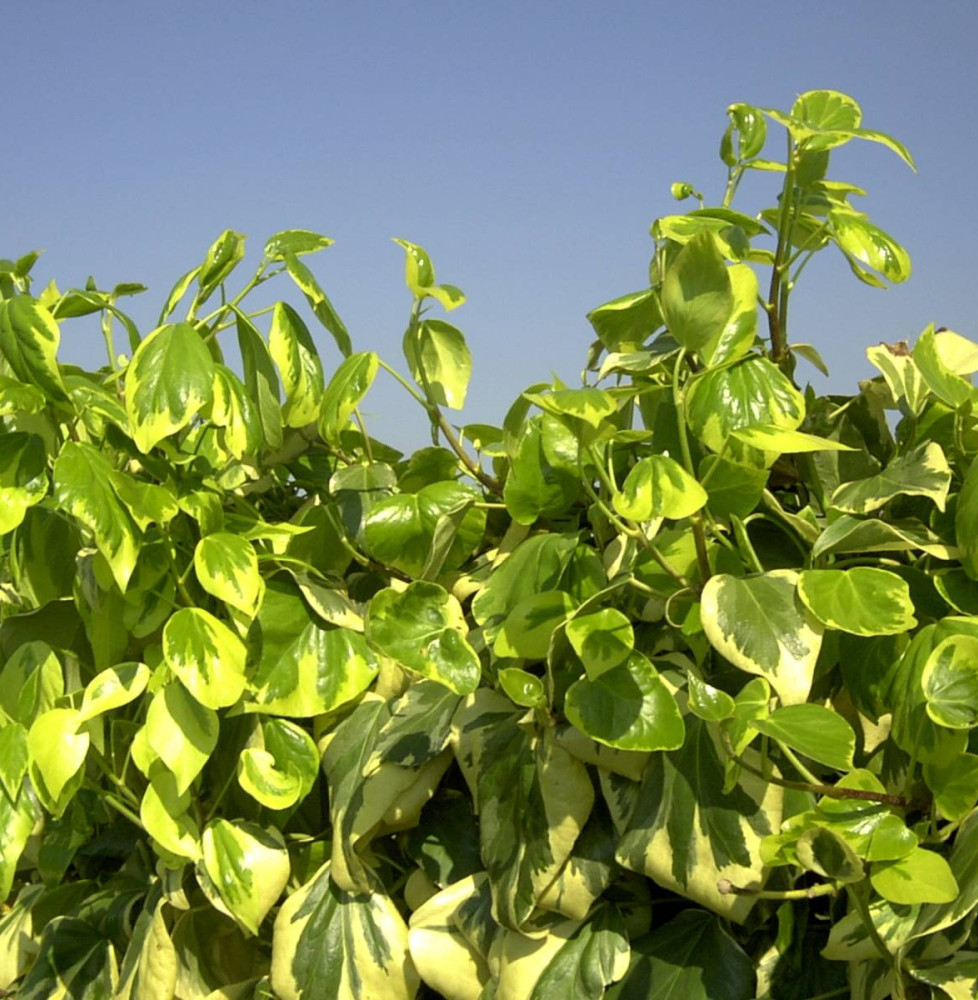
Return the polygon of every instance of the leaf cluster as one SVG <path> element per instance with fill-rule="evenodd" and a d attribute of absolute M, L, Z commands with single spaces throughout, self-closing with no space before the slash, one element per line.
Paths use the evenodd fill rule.
<path fill-rule="evenodd" d="M 252 276 L 232 290 L 245 256 L 245 236 L 227 230 L 166 297 L 156 328 L 144 335 L 118 304 L 143 286 L 32 289 L 35 254 L 0 263 L 0 924 L 0 990 L 25 999 L 204 1000 L 660 998 L 972 996 L 978 971 L 978 543 L 978 345 L 946 329 L 866 351 L 879 373 L 850 396 L 820 396 L 794 379 L 797 359 L 823 367 L 816 348 L 788 339 L 789 297 L 814 253 L 835 246 L 863 282 L 903 281 L 911 272 L 907 251 L 851 204 L 863 189 L 827 177 L 832 148 L 867 139 L 913 161 L 898 141 L 862 126 L 859 104 L 834 90 L 804 93 L 788 112 L 733 104 L 719 153 L 728 175 L 722 202 L 710 208 L 690 182 L 672 188 L 699 208 L 655 220 L 649 285 L 590 312 L 595 336 L 580 385 L 532 384 L 494 426 L 451 422 L 465 400 L 473 365 L 463 332 L 444 318 L 465 296 L 437 279 L 425 249 L 401 239 L 409 295 L 402 371 L 354 343 L 307 260 L 333 241 L 302 229 L 272 235 Z M 378 377 L 393 377 L 430 421 L 433 444 L 406 456 L 369 434 L 360 406 Z M 99 316 L 109 363 L 90 372 L 57 361 L 62 326 L 83 315 Z M 781 178 L 776 204 L 747 214 L 730 206 L 749 170 Z M 300 301 L 249 312 L 248 293 L 278 276 Z M 786 130 L 786 159 L 765 159 L 768 121 Z M 338 359 L 323 359 L 311 329 L 326 330 Z M 224 361 L 229 337 L 241 352 L 238 370 Z"/>

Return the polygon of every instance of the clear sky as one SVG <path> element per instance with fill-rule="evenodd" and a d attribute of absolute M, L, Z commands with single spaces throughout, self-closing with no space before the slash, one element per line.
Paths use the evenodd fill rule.
<path fill-rule="evenodd" d="M 67 289 L 94 274 L 101 287 L 141 280 L 151 291 L 126 303 L 146 333 L 171 285 L 226 227 L 249 234 L 252 266 L 267 235 L 291 226 L 319 230 L 337 243 L 309 260 L 360 348 L 402 364 L 399 345 L 410 303 L 395 235 L 426 246 L 442 279 L 463 287 L 469 302 L 450 317 L 467 335 L 476 366 L 468 406 L 453 421 L 499 422 L 512 399 L 528 384 L 557 374 L 575 380 L 592 336 L 584 313 L 605 301 L 647 285 L 650 221 L 679 209 L 668 193 L 672 180 L 691 180 L 712 200 L 719 200 L 726 173 L 715 152 L 731 101 L 788 109 L 797 93 L 812 88 L 842 89 L 862 102 L 865 126 L 890 132 L 908 144 L 920 168 L 916 175 L 883 147 L 854 143 L 835 156 L 831 176 L 867 187 L 861 207 L 910 249 L 915 273 L 908 283 L 882 293 L 859 284 L 831 250 L 815 260 L 793 302 L 792 340 L 816 343 L 833 371 L 829 381 L 805 367 L 818 391 L 852 391 L 871 371 L 862 353 L 869 344 L 914 337 L 931 320 L 978 340 L 975 236 L 978 231 L 978 3 L 860 0 L 713 2 L 564 2 L 436 0 L 421 2 L 135 2 L 33 0 L 3 5 L 0 257 L 44 249 L 36 274 Z M 373 433 L 403 447 L 424 444 L 424 421 L 392 387 L 367 398 Z M 105 362 L 101 338 L 82 320 L 64 323 L 61 359 L 94 367 Z M 338 359 L 328 336 L 310 321 L 329 372 Z M 737 207 L 752 213 L 761 207 L 754 185 Z M 280 296 L 296 299 L 285 281 Z"/>

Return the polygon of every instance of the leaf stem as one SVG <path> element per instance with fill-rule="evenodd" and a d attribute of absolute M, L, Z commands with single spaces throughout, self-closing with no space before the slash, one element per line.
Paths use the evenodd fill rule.
<path fill-rule="evenodd" d="M 735 885 L 726 879 L 720 879 L 717 884 L 717 889 L 721 895 L 732 894 L 758 899 L 777 900 L 781 901 L 811 899 L 826 896 L 835 895 L 838 890 L 836 884 L 829 882 L 819 883 L 810 887 L 787 890 L 772 890 L 754 889 Z"/>
<path fill-rule="evenodd" d="M 780 787 L 809 792 L 831 798 L 877 802 L 881 802 L 901 808 L 909 808 L 913 803 L 903 796 L 863 789 L 843 788 L 818 782 L 795 781 L 774 776 L 765 776 L 762 770 L 748 763 L 734 752 L 728 737 L 724 737 L 725 746 L 732 759 L 745 770 L 754 775 Z"/>

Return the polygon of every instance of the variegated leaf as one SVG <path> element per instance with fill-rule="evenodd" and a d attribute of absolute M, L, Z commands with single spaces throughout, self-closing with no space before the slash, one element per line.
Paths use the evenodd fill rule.
<path fill-rule="evenodd" d="M 182 797 L 203 768 L 217 745 L 219 724 L 216 712 L 200 704 L 181 683 L 173 682 L 158 690 L 150 703 L 146 718 L 146 738 L 150 747 L 176 776 L 176 794 Z"/>
<path fill-rule="evenodd" d="M 502 932 L 491 916 L 491 895 L 486 874 L 479 872 L 449 885 L 429 899 L 411 915 L 408 937 L 410 954 L 417 971 L 426 984 L 447 1000 L 478 1000 L 491 977 L 488 959 L 488 946 L 494 937 Z"/>
<path fill-rule="evenodd" d="M 290 872 L 289 855 L 280 832 L 274 827 L 266 829 L 254 823 L 216 819 L 207 826 L 202 837 L 202 865 L 230 914 L 252 934 L 258 934 L 259 926 L 286 886 Z"/>
<path fill-rule="evenodd" d="M 254 547 L 248 540 L 226 532 L 217 532 L 204 536 L 197 544 L 194 555 L 194 566 L 197 577 L 203 588 L 214 596 L 249 615 L 254 614 L 260 599 L 262 583 L 259 573 L 258 560 Z"/>
<path fill-rule="evenodd" d="M 413 1000 L 420 983 L 408 951 L 408 930 L 391 898 L 378 893 L 348 893 L 340 889 L 330 877 L 330 865 L 325 865 L 283 904 L 275 920 L 272 944 L 271 984 L 280 1000 L 365 1000 L 370 997 L 386 1000 Z"/>
<path fill-rule="evenodd" d="M 384 829 L 402 829 L 413 823 L 452 759 L 446 749 L 450 736 L 451 715 L 441 710 L 442 703 L 435 701 L 433 716 L 419 720 L 409 713 L 393 715 L 381 699 L 370 696 L 339 726 L 330 740 L 321 763 L 329 784 L 331 817 L 333 826 L 332 877 L 346 891 L 369 891 L 374 885 L 370 864 L 363 856 L 372 838 Z M 437 722 L 431 731 L 426 723 Z M 428 691 L 440 686 L 431 684 Z"/>
<path fill-rule="evenodd" d="M 731 790 L 724 792 L 724 766 L 708 724 L 688 715 L 686 742 L 680 750 L 653 755 L 639 789 L 627 790 L 631 801 L 625 808 L 629 811 L 617 852 L 618 862 L 736 922 L 743 922 L 755 901 L 749 896 L 721 893 L 717 884 L 724 879 L 737 886 L 761 888 L 767 873 L 759 853 L 762 838 L 780 829 L 782 789 L 745 773 Z"/>
<path fill-rule="evenodd" d="M 245 646 L 229 627 L 209 613 L 199 608 L 182 608 L 170 618 L 163 630 L 163 651 L 166 662 L 194 698 L 208 708 L 215 709 L 234 704 L 244 691 L 246 681 L 244 673 L 246 654 Z"/>
<path fill-rule="evenodd" d="M 835 509 L 851 514 L 865 514 L 876 510 L 898 495 L 923 496 L 932 499 L 939 510 L 944 510 L 951 481 L 951 471 L 941 446 L 934 441 L 930 441 L 895 459 L 881 472 L 866 479 L 841 484 L 834 492 L 830 502 Z"/>
<path fill-rule="evenodd" d="M 494 911 L 500 924 L 518 930 L 527 920 L 568 859 L 588 817 L 594 801 L 592 785 L 584 765 L 556 743 L 550 731 L 536 737 L 517 724 L 518 716 L 485 712 L 459 729 L 455 753 L 476 782 L 482 856 L 493 888 Z"/>
<path fill-rule="evenodd" d="M 170 1000 L 174 997 L 177 981 L 178 958 L 169 933 L 163 913 L 167 898 L 158 889 L 154 889 L 137 919 L 120 968 L 119 981 L 113 1000 Z"/>
<path fill-rule="evenodd" d="M 99 550 L 108 562 L 119 589 L 124 592 L 135 567 L 139 549 L 139 538 L 128 512 L 118 498 L 111 484 L 112 474 L 115 470 L 108 458 L 92 445 L 85 442 L 70 441 L 64 447 L 54 465 L 54 491 L 57 502 L 92 533 Z"/>
<path fill-rule="evenodd" d="M 126 408 L 135 442 L 140 451 L 147 453 L 163 439 L 187 426 L 193 418 L 213 397 L 214 361 L 199 332 L 189 323 L 165 324 L 151 332 L 142 340 L 127 369 L 125 378 Z"/>
<path fill-rule="evenodd" d="M 796 593 L 799 574 L 791 570 L 777 570 L 743 578 L 720 574 L 711 577 L 702 592 L 701 618 L 706 635 L 715 649 L 741 670 L 767 677 L 785 705 L 807 700 L 822 639 L 823 627 L 801 602 Z"/>
<path fill-rule="evenodd" d="M 57 322 L 48 309 L 27 295 L 16 295 L 0 303 L 0 350 L 16 376 L 23 383 L 36 386 L 51 400 L 62 401 L 68 399 L 57 359 L 57 352 L 60 340 L 60 332 Z"/>

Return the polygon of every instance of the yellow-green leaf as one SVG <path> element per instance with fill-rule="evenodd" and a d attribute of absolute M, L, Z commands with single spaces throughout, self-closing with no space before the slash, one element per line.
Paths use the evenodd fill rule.
<path fill-rule="evenodd" d="M 159 442 L 188 425 L 194 417 L 213 397 L 214 362 L 198 331 L 188 323 L 164 324 L 146 336 L 136 350 L 125 375 L 126 409 L 132 428 L 133 439 L 141 452 L 147 453 Z"/>

